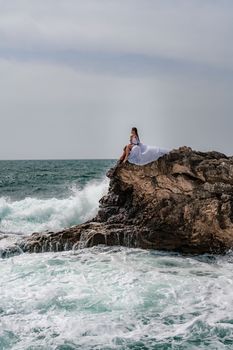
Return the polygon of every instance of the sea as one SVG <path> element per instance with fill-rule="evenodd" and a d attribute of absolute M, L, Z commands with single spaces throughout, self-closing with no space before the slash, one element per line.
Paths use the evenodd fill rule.
<path fill-rule="evenodd" d="M 103 245 L 95 247 L 55 253 L 25 254 L 0 259 L 0 350 L 12 349 L 17 350 L 117 350 L 168 350 L 233 349 L 233 256 L 231 252 L 223 256 L 210 254 L 193 256 L 154 250 L 145 250 L 119 246 L 109 247 Z M 99 200 L 108 191 L 109 181 L 105 175 L 107 170 L 115 164 L 116 160 L 28 160 L 26 161 L 0 161 L 0 240 L 11 241 L 11 237 L 20 237 L 36 232 L 57 231 L 86 221 L 97 213 Z"/>

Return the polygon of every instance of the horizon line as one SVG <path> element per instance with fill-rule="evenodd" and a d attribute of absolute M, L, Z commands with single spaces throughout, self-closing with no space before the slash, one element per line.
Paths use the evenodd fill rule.
<path fill-rule="evenodd" d="M 30 158 L 25 158 L 15 159 L 11 158 L 13 159 L 0 159 L 0 161 L 48 161 L 59 161 L 82 160 L 115 160 L 118 158 L 34 158 L 36 159 Z"/>

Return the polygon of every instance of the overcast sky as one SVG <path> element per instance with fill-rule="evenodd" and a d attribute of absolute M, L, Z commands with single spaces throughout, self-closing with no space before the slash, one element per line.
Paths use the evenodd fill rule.
<path fill-rule="evenodd" d="M 127 143 L 131 126 L 137 126 L 143 143 L 175 149 L 182 144 L 201 150 L 215 149 L 233 155 L 233 0 L 33 0 L 0 0 L 0 159 L 73 158 L 115 158 L 119 156 L 122 146 Z"/>

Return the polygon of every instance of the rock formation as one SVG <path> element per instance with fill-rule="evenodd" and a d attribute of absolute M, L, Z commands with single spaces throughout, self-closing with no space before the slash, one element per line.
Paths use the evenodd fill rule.
<path fill-rule="evenodd" d="M 89 247 L 100 244 L 115 245 L 172 251 L 194 254 L 209 253 L 223 253 L 233 247 L 233 158 L 217 152 L 196 152 L 186 146 L 173 151 L 154 162 L 144 166 L 138 166 L 130 164 L 118 165 L 106 174 L 110 178 L 109 193 L 101 199 L 98 214 L 94 219 L 83 224 L 55 233 L 34 234 L 2 252 L 3 257 L 9 253 L 30 252 L 57 251 Z"/>

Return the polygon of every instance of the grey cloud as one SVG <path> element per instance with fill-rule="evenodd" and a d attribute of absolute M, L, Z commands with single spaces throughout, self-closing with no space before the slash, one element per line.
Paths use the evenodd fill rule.
<path fill-rule="evenodd" d="M 126 53 L 152 55 L 185 60 L 189 59 L 194 62 L 201 62 L 215 66 L 227 66 L 232 68 L 233 47 L 230 45 L 233 27 L 232 16 L 233 5 L 232 1 L 204 1 L 198 0 L 192 1 L 176 0 L 172 1 L 130 0 L 119 1 L 111 0 L 102 0 L 98 1 L 90 0 L 82 1 L 78 0 L 60 1 L 56 0 L 38 1 L 11 0 L 10 2 L 1 1 L 0 26 L 0 48 L 33 49 L 63 51 L 76 50 L 81 51 L 122 52 Z"/>
<path fill-rule="evenodd" d="M 122 147 L 128 140 L 129 129 L 134 125 L 138 126 L 142 140 L 146 143 L 171 148 L 186 144 L 198 149 L 215 149 L 232 154 L 231 133 L 232 129 L 233 95 L 232 77 L 233 67 L 231 38 L 233 34 L 233 24 L 231 16 L 233 8 L 233 1 L 169 0 L 118 0 L 81 1 L 77 0 L 16 0 L 0 1 L 0 158 L 113 158 L 118 156 Z"/>
<path fill-rule="evenodd" d="M 151 56 L 143 54 L 137 54 L 121 52 L 115 53 L 109 52 L 91 51 L 93 52 L 72 50 L 66 51 L 59 51 L 22 50 L 2 49 L 0 52 L 0 57 L 10 60 L 24 62 L 40 62 L 60 64 L 69 66 L 75 69 L 96 73 L 116 75 L 128 75 L 132 77 L 159 76 L 163 75 L 168 76 L 179 76 L 181 75 L 192 78 L 194 76 L 205 77 L 211 80 L 219 80 L 232 81 L 233 77 L 233 70 L 226 67 L 214 67 L 208 64 L 184 59 L 171 58 L 160 56 Z"/>

